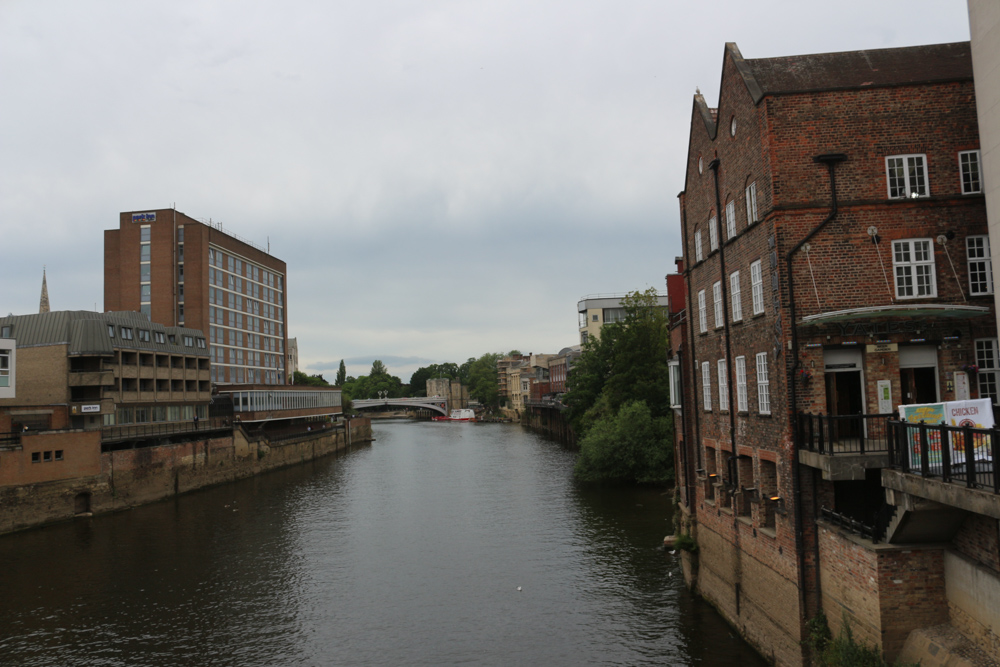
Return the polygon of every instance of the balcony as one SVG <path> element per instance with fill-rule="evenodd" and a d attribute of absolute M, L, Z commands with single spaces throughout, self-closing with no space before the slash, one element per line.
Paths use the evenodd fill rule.
<path fill-rule="evenodd" d="M 896 414 L 818 415 L 799 413 L 797 421 L 796 440 L 800 463 L 821 470 L 823 479 L 830 481 L 864 480 L 867 469 L 881 469 L 889 466 L 889 439 L 888 422 Z"/>
<path fill-rule="evenodd" d="M 114 384 L 114 373 L 110 370 L 102 371 L 74 371 L 69 373 L 67 383 L 69 387 L 93 387 L 110 386 Z"/>

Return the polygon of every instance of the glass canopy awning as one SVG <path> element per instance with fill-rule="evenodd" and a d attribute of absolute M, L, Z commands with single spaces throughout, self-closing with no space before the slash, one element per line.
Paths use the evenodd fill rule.
<path fill-rule="evenodd" d="M 873 319 L 898 317 L 929 318 L 968 319 L 988 315 L 990 311 L 989 307 L 964 305 L 942 304 L 925 304 L 896 304 L 884 306 L 875 306 L 833 311 L 806 316 L 799 320 L 799 325 L 814 325 L 855 320 L 863 318 Z"/>

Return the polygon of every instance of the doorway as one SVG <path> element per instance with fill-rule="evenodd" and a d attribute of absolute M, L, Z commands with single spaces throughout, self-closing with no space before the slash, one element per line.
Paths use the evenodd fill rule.
<path fill-rule="evenodd" d="M 899 348 L 899 356 L 901 391 L 901 402 L 905 405 L 939 402 L 938 385 L 937 351 L 934 346 L 912 346 Z"/>
<path fill-rule="evenodd" d="M 827 413 L 831 417 L 843 417 L 839 419 L 832 419 L 830 432 L 836 443 L 844 444 L 847 439 L 858 439 L 864 437 L 864 421 L 861 416 L 865 412 L 864 382 L 861 351 L 856 349 L 832 349 L 824 351 L 824 372 Z"/>

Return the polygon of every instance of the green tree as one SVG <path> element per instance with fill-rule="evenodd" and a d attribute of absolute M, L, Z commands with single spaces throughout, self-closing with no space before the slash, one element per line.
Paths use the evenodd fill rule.
<path fill-rule="evenodd" d="M 308 375 L 300 371 L 293 371 L 293 384 L 297 385 L 314 386 L 331 386 L 323 377 L 322 374 Z"/>
<path fill-rule="evenodd" d="M 621 406 L 617 414 L 596 421 L 580 443 L 580 453 L 574 471 L 577 478 L 586 481 L 607 481 L 641 483 L 670 481 L 673 477 L 671 450 L 666 445 L 671 433 L 671 420 L 667 417 L 653 417 L 651 411 L 643 401 L 629 401 Z"/>
<path fill-rule="evenodd" d="M 494 409 L 499 407 L 499 397 L 498 376 L 496 363 L 503 355 L 495 353 L 486 353 L 474 361 L 469 366 L 468 384 L 470 397 L 485 407 Z"/>
<path fill-rule="evenodd" d="M 342 386 L 345 382 L 347 377 L 346 374 L 346 367 L 343 358 L 340 362 L 339 368 L 335 380 L 335 386 Z"/>
<path fill-rule="evenodd" d="M 564 400 L 569 407 L 568 416 L 581 444 L 581 453 L 576 473 L 580 479 L 604 479 L 636 482 L 665 480 L 672 476 L 671 438 L 672 414 L 669 408 L 669 380 L 666 353 L 669 342 L 669 330 L 666 315 L 658 305 L 656 290 L 629 293 L 621 302 L 625 313 L 622 322 L 603 326 L 599 339 L 587 342 L 568 380 L 568 393 Z"/>
<path fill-rule="evenodd" d="M 370 376 L 374 377 L 379 376 L 388 376 L 389 374 L 388 370 L 382 361 L 376 359 L 373 363 L 372 368 L 370 372 Z"/>

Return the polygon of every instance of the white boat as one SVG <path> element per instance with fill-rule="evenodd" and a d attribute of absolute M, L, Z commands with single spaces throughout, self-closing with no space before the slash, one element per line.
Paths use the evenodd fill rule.
<path fill-rule="evenodd" d="M 471 409 L 456 409 L 451 411 L 450 416 L 436 416 L 432 417 L 432 421 L 451 421 L 474 422 L 476 421 L 475 412 Z"/>

